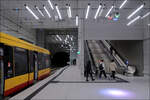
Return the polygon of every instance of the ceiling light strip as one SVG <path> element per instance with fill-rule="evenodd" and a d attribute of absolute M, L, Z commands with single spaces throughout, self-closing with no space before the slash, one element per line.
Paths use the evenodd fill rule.
<path fill-rule="evenodd" d="M 73 17 L 72 16 L 71 7 L 69 4 L 68 8 L 69 14 L 69 18 Z"/>
<path fill-rule="evenodd" d="M 121 5 L 119 8 L 119 9 L 123 8 L 123 7 L 127 2 L 129 0 L 125 0 Z"/>
<path fill-rule="evenodd" d="M 80 16 L 76 15 L 76 26 L 80 25 L 79 24 L 79 17 Z"/>
<path fill-rule="evenodd" d="M 114 7 L 115 6 L 111 6 L 111 7 L 107 13 L 105 17 L 109 17 L 108 16 Z"/>
<path fill-rule="evenodd" d="M 69 38 L 69 35 L 67 35 L 67 38 Z"/>
<path fill-rule="evenodd" d="M 105 5 L 103 5 L 101 11 L 100 9 L 99 17 L 102 15 Z"/>
<path fill-rule="evenodd" d="M 59 40 L 62 41 L 62 40 L 59 35 L 56 35 Z"/>
<path fill-rule="evenodd" d="M 44 15 L 40 9 L 36 6 L 35 7 L 42 16 L 44 17 Z"/>
<path fill-rule="evenodd" d="M 45 10 L 49 18 L 51 18 L 51 16 L 46 7 L 44 5 L 44 10 Z"/>
<path fill-rule="evenodd" d="M 150 12 L 146 13 L 143 17 L 140 18 L 143 19 L 148 16 L 150 15 Z"/>
<path fill-rule="evenodd" d="M 58 12 L 59 19 L 62 19 L 61 14 L 58 8 L 58 7 L 57 3 L 55 6 L 56 8 L 57 14 Z"/>
<path fill-rule="evenodd" d="M 102 6 L 102 4 L 100 4 L 98 8 L 94 17 L 96 19 Z"/>
<path fill-rule="evenodd" d="M 90 6 L 90 4 L 88 4 L 86 14 L 85 19 L 87 19 L 89 14 Z"/>
<path fill-rule="evenodd" d="M 48 2 L 52 10 L 54 10 L 54 8 L 52 2 L 49 0 L 48 1 Z"/>
<path fill-rule="evenodd" d="M 26 5 L 25 4 L 26 9 L 35 17 L 35 19 L 39 20 L 39 17 L 35 15 L 35 13 Z"/>
<path fill-rule="evenodd" d="M 70 5 L 66 4 L 67 11 L 68 19 L 70 17 L 69 10 L 69 6 Z"/>
<path fill-rule="evenodd" d="M 135 22 L 136 21 L 141 17 L 139 16 L 130 21 L 127 25 L 128 26 Z"/>
<path fill-rule="evenodd" d="M 143 4 L 139 7 L 132 13 L 126 18 L 129 19 L 132 17 L 134 16 L 132 15 L 134 15 L 144 7 L 144 4 Z"/>

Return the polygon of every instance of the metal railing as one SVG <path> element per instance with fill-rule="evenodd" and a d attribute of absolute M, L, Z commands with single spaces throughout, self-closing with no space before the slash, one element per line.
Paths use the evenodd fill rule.
<path fill-rule="evenodd" d="M 105 47 L 106 47 L 110 54 L 111 51 L 113 53 L 111 54 L 115 61 L 116 61 L 120 68 L 122 67 L 124 72 L 132 74 L 134 74 L 135 70 L 136 70 L 135 67 L 136 66 L 128 66 L 130 65 L 125 62 L 128 61 L 124 59 L 117 51 L 118 50 L 116 50 L 113 48 L 112 48 L 111 44 L 106 41 L 107 40 L 103 40 L 100 42 L 102 42 Z"/>

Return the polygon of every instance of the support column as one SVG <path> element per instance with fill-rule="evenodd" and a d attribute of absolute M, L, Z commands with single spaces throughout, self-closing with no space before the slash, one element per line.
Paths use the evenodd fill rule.
<path fill-rule="evenodd" d="M 79 47 L 78 51 L 80 51 L 80 55 L 78 55 L 77 64 L 79 67 L 81 71 L 81 75 L 85 74 L 84 73 L 84 33 L 83 28 L 84 30 L 84 26 L 83 22 L 84 22 L 81 18 L 79 21 L 78 35 L 78 49 Z"/>

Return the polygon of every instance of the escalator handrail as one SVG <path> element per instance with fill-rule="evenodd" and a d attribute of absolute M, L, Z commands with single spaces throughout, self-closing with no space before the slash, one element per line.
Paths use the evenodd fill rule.
<path fill-rule="evenodd" d="M 94 71 L 93 67 L 97 65 L 95 63 L 95 62 L 93 58 L 93 55 L 91 53 L 90 46 L 89 48 L 88 41 L 86 39 L 86 44 L 88 51 L 87 49 L 89 56 L 89 58 L 92 62 L 93 68 L 92 66 L 92 70 L 94 73 Z"/>
<path fill-rule="evenodd" d="M 122 56 L 121 58 L 119 54 L 118 56 L 118 51 L 117 53 L 115 49 L 115 54 L 112 54 L 112 55 L 116 60 L 119 64 L 121 66 L 127 67 L 126 63 L 122 60 Z M 103 44 L 106 46 L 109 51 L 110 51 L 110 47 L 111 47 L 109 43 L 107 41 L 103 40 L 102 40 Z M 112 51 L 113 51 L 113 50 L 112 49 Z"/>

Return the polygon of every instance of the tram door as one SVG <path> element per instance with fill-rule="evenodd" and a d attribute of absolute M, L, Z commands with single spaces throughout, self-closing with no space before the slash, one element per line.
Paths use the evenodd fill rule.
<path fill-rule="evenodd" d="M 35 62 L 34 71 L 34 79 L 37 80 L 38 78 L 38 63 L 37 59 L 38 61 L 37 57 L 37 53 L 34 53 L 34 62 L 35 60 L 34 64 Z"/>
<path fill-rule="evenodd" d="M 3 95 L 4 83 L 4 68 L 3 57 L 4 55 L 3 50 L 0 46 L 0 96 Z"/>

